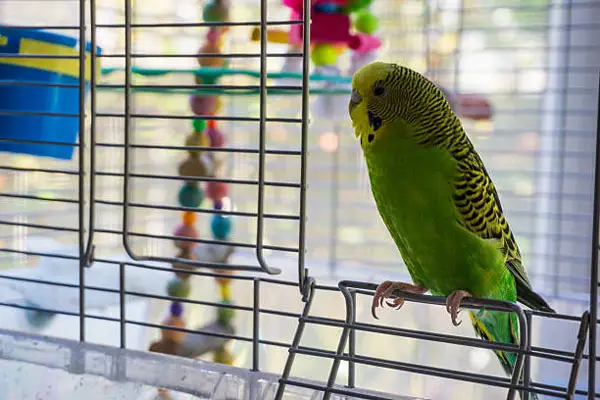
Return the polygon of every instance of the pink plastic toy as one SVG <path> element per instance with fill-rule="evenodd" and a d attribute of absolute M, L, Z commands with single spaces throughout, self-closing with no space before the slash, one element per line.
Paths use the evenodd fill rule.
<path fill-rule="evenodd" d="M 375 50 L 381 46 L 380 40 L 374 36 L 361 33 L 355 34 L 351 34 L 351 23 L 349 14 L 338 12 L 332 12 L 334 13 L 313 11 L 311 15 L 311 44 L 321 44 L 346 45 L 353 50 L 362 53 Z M 283 4 L 292 9 L 290 19 L 293 20 L 302 20 L 302 1 L 296 0 L 283 0 Z M 292 25 L 290 32 L 289 40 L 290 44 L 297 45 L 301 45 L 302 41 L 302 34 L 303 30 L 301 25 Z M 312 3 L 313 7 L 323 4 L 335 4 L 343 7 L 347 0 L 314 0 Z"/>
<path fill-rule="evenodd" d="M 329 65 L 337 63 L 337 56 L 343 49 L 348 48 L 357 53 L 362 54 L 368 53 L 378 49 L 381 45 L 381 41 L 374 35 L 365 32 L 372 33 L 376 28 L 378 19 L 366 10 L 367 4 L 349 4 L 358 0 L 313 0 L 311 14 L 311 35 L 310 40 L 312 47 L 312 60 L 315 65 Z M 290 29 L 289 33 L 277 30 L 268 30 L 267 35 L 267 40 L 279 43 L 287 43 L 298 48 L 302 45 L 303 25 L 293 24 Z M 290 20 L 301 20 L 303 16 L 303 0 L 282 0 L 283 4 L 291 9 Z M 356 12 L 368 15 L 368 31 L 360 26 L 352 27 L 351 15 Z M 259 41 L 259 32 L 257 27 L 252 35 L 252 40 Z"/>

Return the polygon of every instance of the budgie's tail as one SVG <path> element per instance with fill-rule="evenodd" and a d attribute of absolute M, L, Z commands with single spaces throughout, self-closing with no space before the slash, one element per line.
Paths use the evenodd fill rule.
<path fill-rule="evenodd" d="M 519 330 L 518 321 L 516 315 L 510 313 L 489 311 L 482 309 L 476 313 L 469 312 L 472 324 L 478 336 L 487 341 L 500 342 L 510 344 L 519 344 Z M 517 357 L 517 353 L 511 353 L 497 350 L 495 352 L 505 372 L 509 377 L 512 376 Z M 531 393 L 528 400 L 538 400 L 537 394 Z"/>

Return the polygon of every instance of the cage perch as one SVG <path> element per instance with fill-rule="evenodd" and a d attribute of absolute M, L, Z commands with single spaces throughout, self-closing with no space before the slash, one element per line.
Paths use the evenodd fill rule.
<path fill-rule="evenodd" d="M 489 100 L 480 94 L 466 93 L 459 93 L 440 86 L 455 112 L 468 119 L 475 120 L 490 120 L 493 116 L 494 110 Z M 255 78 L 260 78 L 260 72 L 248 69 L 220 68 L 204 67 L 200 69 L 157 69 L 133 67 L 132 73 L 146 76 L 160 76 L 168 74 L 191 74 L 195 76 L 197 81 L 215 82 L 219 78 L 225 76 L 245 76 Z M 351 81 L 351 76 L 330 73 L 314 73 L 309 76 L 310 81 L 321 85 L 321 87 L 310 86 L 309 94 L 319 95 L 336 96 L 342 95 L 349 96 L 350 92 L 349 85 Z M 188 89 L 178 89 L 149 87 L 145 88 L 133 87 L 131 92 L 166 93 L 185 93 L 209 95 L 234 96 L 253 96 L 259 94 L 259 90 L 251 88 L 245 89 L 236 89 L 203 87 Z M 269 79 L 290 80 L 302 80 L 302 73 L 283 71 L 266 73 Z M 295 95 L 295 92 L 289 90 L 267 87 L 267 94 L 288 95 Z M 102 75 L 109 75 L 123 69 L 110 67 L 102 70 Z M 273 31 L 269 30 L 267 34 L 276 35 L 289 35 L 284 31 Z M 101 90 L 118 90 L 118 88 L 106 87 L 100 87 Z M 275 34 L 269 32 L 280 32 Z"/>
<path fill-rule="evenodd" d="M 303 309 L 280 381 L 275 399 L 282 400 L 287 386 L 304 386 L 302 382 L 289 377 L 297 354 L 301 354 L 319 357 L 334 358 L 326 385 L 321 388 L 324 400 L 330 399 L 333 394 L 339 394 L 340 390 L 334 387 L 341 361 L 348 362 L 348 378 L 347 387 L 351 389 L 355 387 L 356 365 L 367 365 L 459 380 L 466 380 L 476 383 L 507 388 L 507 400 L 515 400 L 519 391 L 522 396 L 532 392 L 571 399 L 578 393 L 575 386 L 589 327 L 589 312 L 585 311 L 580 318 L 558 314 L 552 314 L 535 311 L 524 311 L 517 304 L 496 300 L 480 298 L 470 298 L 463 303 L 463 307 L 471 309 L 485 308 L 491 310 L 512 312 L 517 315 L 521 332 L 519 345 L 485 342 L 479 339 L 400 328 L 396 328 L 356 322 L 356 294 L 372 296 L 378 286 L 374 283 L 352 281 L 340 281 L 338 287 L 345 300 L 346 313 L 345 322 L 339 322 L 309 315 L 313 303 L 314 283 Z M 356 347 L 356 332 L 369 332 L 490 349 L 510 351 L 518 354 L 514 372 L 510 380 L 467 372 L 460 372 L 447 369 L 381 359 L 358 354 Z M 540 315 L 551 318 L 572 320 L 579 323 L 576 348 L 573 353 L 557 352 L 551 349 L 531 348 L 531 315 Z M 569 363 L 571 367 L 568 384 L 565 388 L 540 384 L 531 384 L 529 373 L 530 359 L 533 356 Z M 324 324 L 329 326 L 343 328 L 334 356 L 300 346 L 306 324 Z M 408 293 L 397 291 L 407 301 L 427 304 L 445 306 L 445 297 Z"/>

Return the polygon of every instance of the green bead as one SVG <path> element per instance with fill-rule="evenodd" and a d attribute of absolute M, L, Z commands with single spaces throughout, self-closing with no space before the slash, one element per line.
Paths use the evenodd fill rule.
<path fill-rule="evenodd" d="M 210 2 L 205 5 L 203 9 L 203 13 L 202 17 L 205 22 L 224 22 L 227 18 L 227 9 L 224 7 L 219 5 L 214 2 Z"/>
<path fill-rule="evenodd" d="M 179 204 L 183 207 L 192 208 L 198 208 L 202 202 L 204 198 L 204 194 L 202 189 L 195 184 L 186 183 L 182 187 L 179 192 L 178 197 Z"/>
<path fill-rule="evenodd" d="M 317 44 L 312 51 L 311 58 L 315 66 L 333 65 L 337 62 L 337 54 L 336 50 L 332 45 L 326 44 Z"/>
<path fill-rule="evenodd" d="M 206 121 L 203 119 L 193 119 L 192 121 L 192 125 L 195 132 L 203 132 L 206 126 Z"/>
<path fill-rule="evenodd" d="M 203 11 L 202 17 L 205 22 L 219 22 L 216 15 L 213 4 L 209 3 L 204 6 Z"/>
<path fill-rule="evenodd" d="M 218 78 L 219 80 L 219 75 L 215 75 L 206 75 L 202 78 L 204 79 L 204 84 L 209 85 L 213 85 L 217 84 Z M 226 64 L 222 67 L 224 68 L 227 66 Z"/>
<path fill-rule="evenodd" d="M 369 7 L 373 0 L 349 0 L 345 6 L 342 6 L 342 12 L 348 14 L 352 13 L 357 12 L 368 7 Z"/>
<path fill-rule="evenodd" d="M 378 29 L 378 25 L 379 21 L 377 17 L 367 10 L 362 10 L 357 13 L 357 16 L 355 22 L 355 27 L 358 32 L 364 33 L 369 35 L 374 33 Z"/>
<path fill-rule="evenodd" d="M 167 293 L 169 296 L 181 298 L 186 298 L 190 295 L 191 291 L 191 285 L 188 279 L 182 280 L 178 278 L 174 278 L 169 281 L 167 288 Z"/>
<path fill-rule="evenodd" d="M 235 315 L 235 310 L 230 308 L 219 308 L 217 314 L 217 319 L 220 324 L 224 325 L 228 325 L 232 322 L 231 321 Z M 233 304 L 228 300 L 223 300 L 219 303 L 221 304 L 230 305 Z"/>

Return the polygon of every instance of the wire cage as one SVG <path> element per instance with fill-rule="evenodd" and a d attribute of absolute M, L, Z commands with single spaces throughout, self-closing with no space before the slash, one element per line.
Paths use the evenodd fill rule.
<path fill-rule="evenodd" d="M 473 339 L 470 327 L 452 328 L 441 307 L 445 299 L 407 294 L 408 305 L 375 323 L 367 314 L 374 287 L 385 279 L 407 280 L 407 274 L 371 199 L 367 174 L 345 111 L 351 61 L 347 53 L 339 57 L 340 77 L 329 76 L 327 85 L 315 79 L 305 45 L 293 55 L 285 45 L 249 40 L 252 27 L 304 25 L 310 16 L 290 22 L 288 10 L 278 0 L 244 1 L 234 6 L 222 56 L 228 60 L 227 72 L 216 85 L 196 82 L 198 49 L 210 23 L 202 22 L 202 5 L 194 1 L 29 1 L 26 9 L 9 0 L 0 1 L 0 24 L 42 28 L 102 46 L 101 54 L 81 47 L 73 57 L 82 76 L 86 67 L 83 58 L 92 61 L 88 95 L 83 80 L 71 86 L 84 101 L 86 113 L 75 113 L 81 134 L 69 161 L 5 153 L 0 162 L 0 263 L 2 319 L 0 362 L 64 369 L 72 375 L 98 376 L 114 383 L 80 388 L 80 397 L 94 397 L 94 387 L 102 387 L 99 398 L 134 398 L 150 388 L 165 388 L 197 398 L 355 398 L 502 399 L 532 391 L 542 398 L 597 398 L 596 356 L 598 213 L 595 185 L 597 92 L 600 63 L 600 7 L 596 1 L 446 1 L 388 0 L 372 3 L 383 42 L 379 58 L 414 67 L 453 92 L 483 94 L 494 107 L 492 121 L 462 120 L 494 180 L 508 219 L 520 245 L 533 286 L 547 298 L 559 314 L 553 316 L 524 310 L 511 304 L 480 299 L 464 304 L 476 308 L 484 305 L 518 313 L 522 340 L 517 350 L 524 376 L 503 377 L 490 349 L 503 348 Z M 228 143 L 217 151 L 225 162 L 224 175 L 217 178 L 231 185 L 226 205 L 218 211 L 233 218 L 235 251 L 228 264 L 209 264 L 175 259 L 173 232 L 182 210 L 176 195 L 183 181 L 176 170 L 190 148 L 182 144 L 191 127 L 189 96 L 197 91 L 222 95 L 223 107 L 217 118 Z M 144 352 L 160 335 L 160 329 L 184 332 L 191 337 L 211 338 L 230 348 L 236 368 L 216 364 L 203 354 L 195 361 Z M 187 328 L 164 327 L 161 321 L 172 299 L 164 290 L 174 271 L 172 262 L 194 265 L 192 295 L 179 301 L 186 306 Z M 216 309 L 235 310 L 232 333 L 210 330 Z M 198 212 L 198 244 L 211 244 L 208 220 L 215 211 L 203 206 Z M 214 277 L 232 279 L 232 304 L 219 303 Z M 42 388 L 6 384 L 9 398 L 36 398 Z M 55 398 L 73 381 L 52 375 L 44 398 Z M 294 79 L 281 80 L 280 68 L 293 59 L 302 67 Z M 320 108 L 327 99 L 342 104 L 341 111 L 324 115 Z M 16 383 L 18 372 L 0 379 Z M 0 88 L 25 83 L 0 81 Z M 24 140 L 0 138 L 0 142 L 20 142 Z M 45 343 L 37 351 L 31 343 Z"/>

